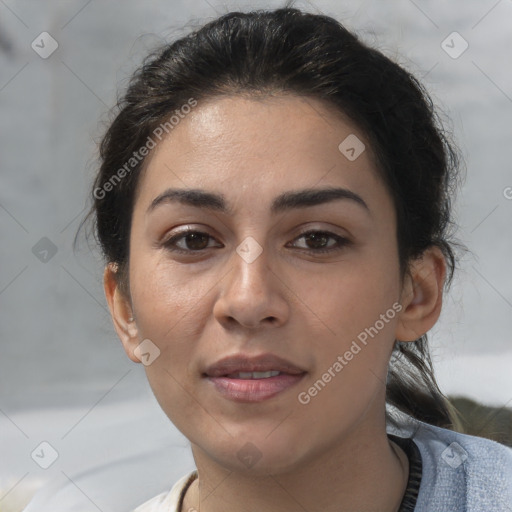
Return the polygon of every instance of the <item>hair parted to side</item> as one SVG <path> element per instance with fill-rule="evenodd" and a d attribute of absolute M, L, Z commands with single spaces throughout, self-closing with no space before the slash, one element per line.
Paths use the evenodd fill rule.
<path fill-rule="evenodd" d="M 247 13 L 230 12 L 150 54 L 132 77 L 126 92 L 116 106 L 116 115 L 100 143 L 101 166 L 92 186 L 93 206 L 79 228 L 94 216 L 94 231 L 106 261 L 116 264 L 119 287 L 129 297 L 128 269 L 131 220 L 138 180 L 146 158 L 142 159 L 113 187 L 99 197 L 98 192 L 147 141 L 157 126 L 192 99 L 197 101 L 223 95 L 294 94 L 323 101 L 352 120 L 367 137 L 377 160 L 378 170 L 392 197 L 396 211 L 399 260 L 402 277 L 407 273 L 408 264 L 430 247 L 438 246 L 445 256 L 448 269 L 446 286 L 451 282 L 456 261 L 451 236 L 451 198 L 458 183 L 460 158 L 457 149 L 449 140 L 427 92 L 413 75 L 375 49 L 368 46 L 333 18 L 286 7 L 273 10 L 259 10 Z M 388 374 L 386 402 L 400 411 L 430 424 L 461 430 L 456 413 L 437 385 L 425 335 L 413 342 L 395 342 L 394 353 Z M 397 420 L 387 411 L 387 421 L 397 426 Z"/>

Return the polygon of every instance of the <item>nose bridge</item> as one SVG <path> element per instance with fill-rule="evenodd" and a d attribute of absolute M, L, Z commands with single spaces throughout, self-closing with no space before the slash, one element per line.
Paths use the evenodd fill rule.
<path fill-rule="evenodd" d="M 247 236 L 236 248 L 236 252 L 233 256 L 234 285 L 239 289 L 254 294 L 260 294 L 265 293 L 265 288 L 268 284 L 267 279 L 269 271 L 268 264 L 268 251 L 264 251 L 263 247 L 251 236 Z"/>
<path fill-rule="evenodd" d="M 215 314 L 219 320 L 235 320 L 240 324 L 247 327 L 254 327 L 264 320 L 281 323 L 287 315 L 287 306 L 284 298 L 280 293 L 269 264 L 269 254 L 253 237 L 246 237 L 236 248 L 230 263 L 232 267 L 228 278 L 224 283 L 224 288 L 215 307 Z"/>

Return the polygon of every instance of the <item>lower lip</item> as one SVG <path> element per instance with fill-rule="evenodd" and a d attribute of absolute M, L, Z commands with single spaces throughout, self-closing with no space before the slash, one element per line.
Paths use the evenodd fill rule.
<path fill-rule="evenodd" d="M 261 402 L 270 398 L 288 389 L 298 383 L 304 377 L 305 373 L 296 375 L 282 374 L 277 376 L 261 379 L 237 379 L 225 377 L 207 377 L 209 381 L 213 383 L 218 391 L 226 398 L 238 402 Z"/>

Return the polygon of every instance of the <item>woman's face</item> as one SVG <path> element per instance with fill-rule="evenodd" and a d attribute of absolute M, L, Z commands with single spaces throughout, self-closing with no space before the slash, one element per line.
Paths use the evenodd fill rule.
<path fill-rule="evenodd" d="M 223 97 L 200 103 L 157 146 L 140 181 L 133 216 L 130 246 L 130 292 L 139 340 L 151 340 L 142 345 L 149 382 L 164 412 L 192 443 L 195 451 L 229 469 L 277 472 L 293 468 L 341 443 L 355 429 L 383 428 L 386 372 L 396 333 L 401 290 L 393 203 L 373 163 L 368 142 L 357 128 L 315 100 L 285 95 L 266 99 Z M 198 190 L 194 197 L 172 195 L 171 191 Z M 216 369 L 214 365 L 234 355 L 240 358 Z M 187 229 L 197 234 L 176 238 Z M 277 375 L 253 372 L 282 371 Z M 127 349 L 133 359 L 133 343 Z"/>

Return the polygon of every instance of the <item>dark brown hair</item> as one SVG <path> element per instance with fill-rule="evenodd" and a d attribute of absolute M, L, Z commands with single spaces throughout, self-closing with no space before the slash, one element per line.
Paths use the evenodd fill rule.
<path fill-rule="evenodd" d="M 95 232 L 106 261 L 117 263 L 117 274 L 122 291 L 129 295 L 128 273 L 130 228 L 137 184 L 145 159 L 126 167 L 135 152 L 145 145 L 158 125 L 189 102 L 222 95 L 290 93 L 323 101 L 350 118 L 365 134 L 377 159 L 379 171 L 393 199 L 397 218 L 397 238 L 402 276 L 407 272 L 408 264 L 431 246 L 438 246 L 444 253 L 448 267 L 447 286 L 451 280 L 455 266 L 454 245 L 449 239 L 451 232 L 451 200 L 457 181 L 460 158 L 455 147 L 449 140 L 427 92 L 414 76 L 376 49 L 370 47 L 333 18 L 287 7 L 274 10 L 229 13 L 205 25 L 186 36 L 151 53 L 132 77 L 126 92 L 116 105 L 116 114 L 100 145 L 101 166 L 92 187 L 93 205 L 88 216 L 95 217 Z M 437 386 L 425 335 L 414 342 L 396 342 L 388 376 L 386 402 L 401 411 L 425 422 L 453 429 L 456 419 L 449 403 Z M 123 167 L 127 170 L 120 180 L 112 181 Z M 387 421 L 397 423 L 387 411 Z"/>

